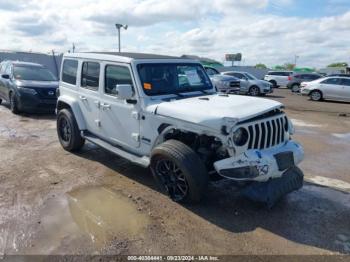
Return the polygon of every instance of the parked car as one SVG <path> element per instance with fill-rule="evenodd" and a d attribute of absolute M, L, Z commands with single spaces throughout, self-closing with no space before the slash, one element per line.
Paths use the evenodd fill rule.
<path fill-rule="evenodd" d="M 243 189 L 247 196 L 266 203 L 270 206 L 280 197 L 301 187 L 303 182 L 303 173 L 295 166 L 303 160 L 303 147 L 292 139 L 293 127 L 283 110 L 284 106 L 276 101 L 258 98 L 230 95 L 217 93 L 202 65 L 194 60 L 159 55 L 104 52 L 106 53 L 67 53 L 63 58 L 57 108 L 57 130 L 58 138 L 63 148 L 68 151 L 76 151 L 83 147 L 85 139 L 133 162 L 144 167 L 150 167 L 153 175 L 164 190 L 175 202 L 198 202 L 206 193 L 211 176 L 215 175 L 242 182 L 251 182 Z"/>
<path fill-rule="evenodd" d="M 293 76 L 293 71 L 269 71 L 267 75 L 265 75 L 264 80 L 265 80 L 271 83 L 275 89 L 276 88 L 282 86 L 287 86 L 289 80 L 290 82 L 291 78 L 292 74 Z"/>
<path fill-rule="evenodd" d="M 344 77 L 328 77 L 313 81 L 308 83 L 304 82 L 301 85 L 301 92 L 303 95 L 307 95 L 314 101 L 319 101 L 324 99 L 329 100 L 350 101 L 350 78 Z"/>
<path fill-rule="evenodd" d="M 287 87 L 293 92 L 299 92 L 300 90 L 300 84 L 303 82 L 308 82 L 316 80 L 323 77 L 322 75 L 314 73 L 303 73 L 299 74 L 295 74 L 291 76 L 289 82 L 288 80 Z"/>
<path fill-rule="evenodd" d="M 335 76 L 342 77 L 350 77 L 350 74 L 331 74 L 327 76 L 330 77 L 337 77 Z"/>
<path fill-rule="evenodd" d="M 260 80 L 256 78 L 256 77 L 249 73 L 245 72 L 227 71 L 229 72 L 224 72 L 221 74 L 226 75 L 233 76 L 241 80 L 241 85 L 240 92 L 244 94 L 248 94 L 254 96 L 263 96 L 267 94 L 273 93 L 273 91 L 272 84 L 269 82 L 264 80 Z"/>
<path fill-rule="evenodd" d="M 9 102 L 11 111 L 16 114 L 23 112 L 54 112 L 56 105 L 57 98 L 56 95 L 56 90 L 58 87 L 58 81 L 54 74 L 42 65 L 33 63 L 23 62 L 5 61 L 0 64 L 0 103 L 4 100 Z"/>
<path fill-rule="evenodd" d="M 241 82 L 240 80 L 234 77 L 221 75 L 219 71 L 213 67 L 205 66 L 204 67 L 214 86 L 218 92 L 228 93 L 232 94 L 235 93 L 239 93 L 241 89 L 241 85 L 240 87 Z"/>

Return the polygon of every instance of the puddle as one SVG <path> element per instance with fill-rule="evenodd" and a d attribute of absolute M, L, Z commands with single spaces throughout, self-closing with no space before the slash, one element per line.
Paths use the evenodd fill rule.
<path fill-rule="evenodd" d="M 79 228 L 90 235 L 92 241 L 99 245 L 103 245 L 114 237 L 126 237 L 130 239 L 134 236 L 138 236 L 148 224 L 149 220 L 148 216 L 138 211 L 138 207 L 130 199 L 107 188 L 103 187 L 92 187 L 78 190 L 69 193 L 68 196 L 69 207 L 72 217 Z"/>
<path fill-rule="evenodd" d="M 127 197 L 106 187 L 89 187 L 72 191 L 60 197 L 55 197 L 47 200 L 45 205 L 41 211 L 40 219 L 37 232 L 33 232 L 34 236 L 30 241 L 26 248 L 14 251 L 16 253 L 36 255 L 41 254 L 73 254 L 77 250 L 89 250 L 89 252 L 97 252 L 112 240 L 119 239 L 124 240 L 126 239 L 131 240 L 142 237 L 144 231 L 149 223 L 149 216 L 139 211 L 137 204 Z"/>
<path fill-rule="evenodd" d="M 331 135 L 337 138 L 345 140 L 350 141 L 350 133 L 346 133 L 342 134 L 338 133 L 334 133 Z"/>
<path fill-rule="evenodd" d="M 319 176 L 314 176 L 312 177 L 307 177 L 306 179 L 307 181 L 315 184 L 318 185 L 332 188 L 342 190 L 349 192 L 350 192 L 350 184 L 344 181 L 343 181 L 336 179 Z"/>
<path fill-rule="evenodd" d="M 315 124 L 314 124 L 302 121 L 303 120 L 295 119 L 291 119 L 292 122 L 294 126 L 301 127 L 322 127 L 325 125 Z"/>

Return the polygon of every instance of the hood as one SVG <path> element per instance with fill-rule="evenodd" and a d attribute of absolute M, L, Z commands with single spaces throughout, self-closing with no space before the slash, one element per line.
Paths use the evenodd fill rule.
<path fill-rule="evenodd" d="M 257 80 L 250 80 L 251 82 L 257 84 L 257 85 L 261 84 L 271 86 L 273 85 L 269 82 L 264 80 L 255 79 Z"/>
<path fill-rule="evenodd" d="M 220 81 L 241 81 L 237 78 L 232 76 L 226 75 L 216 75 L 212 76 L 213 80 Z"/>
<path fill-rule="evenodd" d="M 163 102 L 157 106 L 156 114 L 177 119 L 210 127 L 214 129 L 220 129 L 222 125 L 228 121 L 232 124 L 252 118 L 272 110 L 283 107 L 281 103 L 272 100 L 266 99 L 235 95 L 225 95 L 215 94 L 206 96 L 188 98 L 167 102 Z"/>
<path fill-rule="evenodd" d="M 40 81 L 22 80 L 16 80 L 16 85 L 20 87 L 28 87 L 45 88 L 58 88 L 59 84 L 59 82 L 57 81 Z"/>

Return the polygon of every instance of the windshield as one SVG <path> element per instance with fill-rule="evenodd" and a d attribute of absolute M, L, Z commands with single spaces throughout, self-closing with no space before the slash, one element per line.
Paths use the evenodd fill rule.
<path fill-rule="evenodd" d="M 43 81 L 57 81 L 57 79 L 53 74 L 52 72 L 45 68 L 37 66 L 27 66 L 29 65 L 24 66 L 16 65 L 13 70 L 13 74 L 15 79 L 22 80 Z"/>
<path fill-rule="evenodd" d="M 249 73 L 245 73 L 246 77 L 250 80 L 257 80 L 257 78 Z"/>
<path fill-rule="evenodd" d="M 210 80 L 201 65 L 197 64 L 184 64 L 167 63 L 163 64 L 139 64 L 137 67 L 141 82 L 145 93 L 150 96 L 173 94 L 188 92 L 208 90 L 213 88 Z"/>

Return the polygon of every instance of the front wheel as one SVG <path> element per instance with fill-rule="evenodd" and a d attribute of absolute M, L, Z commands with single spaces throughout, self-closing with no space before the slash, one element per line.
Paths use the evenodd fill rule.
<path fill-rule="evenodd" d="M 63 148 L 68 151 L 72 152 L 77 151 L 84 145 L 85 141 L 80 135 L 80 131 L 76 122 L 75 118 L 73 114 L 70 110 L 66 109 L 64 109 L 59 111 L 57 118 L 57 132 L 59 140 Z"/>
<path fill-rule="evenodd" d="M 260 89 L 256 86 L 252 86 L 251 88 L 250 86 L 249 93 L 251 96 L 259 96 L 260 94 Z"/>
<path fill-rule="evenodd" d="M 18 99 L 16 95 L 12 92 L 11 92 L 9 96 L 10 108 L 11 112 L 15 114 L 19 114 L 20 112 L 18 108 Z"/>
<path fill-rule="evenodd" d="M 171 199 L 176 202 L 189 203 L 195 203 L 200 201 L 209 183 L 209 175 L 203 163 L 199 157 L 191 148 L 179 141 L 175 140 L 168 140 L 154 149 L 151 158 L 151 170 L 154 177 L 163 191 L 168 194 Z"/>
<path fill-rule="evenodd" d="M 320 91 L 316 90 L 314 91 L 312 91 L 310 95 L 311 100 L 316 101 L 321 101 L 322 99 L 322 93 Z"/>

